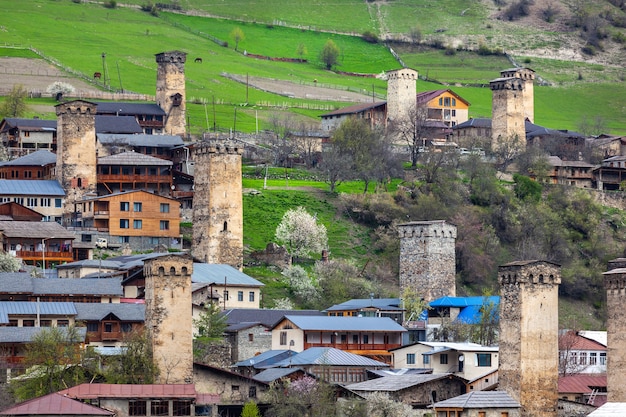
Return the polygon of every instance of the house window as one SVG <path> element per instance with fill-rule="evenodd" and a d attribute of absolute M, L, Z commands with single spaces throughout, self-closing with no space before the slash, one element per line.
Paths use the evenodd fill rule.
<path fill-rule="evenodd" d="M 281 331 L 280 334 L 280 345 L 287 345 L 287 332 L 285 331 Z"/>
<path fill-rule="evenodd" d="M 151 400 L 151 408 L 150 406 L 152 416 L 168 416 L 169 414 L 169 401 L 167 400 Z"/>
<path fill-rule="evenodd" d="M 579 364 L 582 365 L 587 365 L 587 352 L 580 352 L 579 355 Z"/>
<path fill-rule="evenodd" d="M 233 392 L 238 392 L 240 388 L 239 385 L 233 385 L 232 384 L 231 389 Z"/>
<path fill-rule="evenodd" d="M 113 328 L 112 323 L 104 323 L 104 332 L 109 333 L 113 331 Z"/>
<path fill-rule="evenodd" d="M 253 342 L 254 340 L 254 335 L 253 333 L 249 333 L 248 336 L 248 340 L 249 342 Z"/>
<path fill-rule="evenodd" d="M 250 302 L 254 302 L 255 300 L 255 293 L 252 291 L 250 291 L 249 294 L 249 300 Z"/>
<path fill-rule="evenodd" d="M 146 416 L 147 414 L 147 410 L 146 401 L 142 400 L 129 400 L 129 408 L 128 412 L 129 416 Z"/>
<path fill-rule="evenodd" d="M 440 364 L 448 364 L 448 354 L 440 354 Z"/>
<path fill-rule="evenodd" d="M 130 210 L 130 206 L 129 202 L 120 202 L 120 211 L 125 212 L 129 211 Z"/>
<path fill-rule="evenodd" d="M 597 363 L 597 353 L 595 352 L 590 352 L 589 357 L 589 364 L 592 365 L 596 365 Z"/>
<path fill-rule="evenodd" d="M 170 207 L 169 203 L 161 203 L 160 206 L 160 212 L 163 213 L 169 213 L 170 211 Z"/>
<path fill-rule="evenodd" d="M 406 363 L 409 365 L 414 365 L 415 363 L 415 355 L 414 353 L 410 353 L 406 355 Z"/>
<path fill-rule="evenodd" d="M 606 354 L 605 352 L 601 352 L 599 356 L 600 361 L 600 365 L 606 365 Z"/>
<path fill-rule="evenodd" d="M 25 327 L 34 327 L 34 320 L 23 320 L 23 322 L 22 326 Z"/>
<path fill-rule="evenodd" d="M 128 229 L 129 227 L 129 219 L 120 219 L 120 229 Z"/>
<path fill-rule="evenodd" d="M 61 208 L 62 206 L 62 199 L 58 198 L 56 198 L 55 201 L 55 208 Z"/>
<path fill-rule="evenodd" d="M 87 332 L 97 332 L 98 330 L 98 323 L 94 322 L 88 322 L 86 326 Z"/>
<path fill-rule="evenodd" d="M 572 364 L 577 364 L 578 352 L 572 351 L 571 353 L 570 351 L 569 363 Z"/>
<path fill-rule="evenodd" d="M 141 212 L 142 210 L 142 203 L 140 202 L 135 202 L 133 206 L 133 210 L 136 212 Z"/>
<path fill-rule="evenodd" d="M 501 412 L 501 417 L 509 417 L 509 413 L 507 412 Z"/>
<path fill-rule="evenodd" d="M 69 320 L 57 320 L 57 327 L 68 327 L 69 325 Z"/>
<path fill-rule="evenodd" d="M 243 300 L 243 291 L 238 291 L 238 295 L 237 298 L 239 302 L 242 302 Z"/>
<path fill-rule="evenodd" d="M 169 230 L 169 221 L 167 220 L 161 220 L 160 223 L 160 230 Z"/>
<path fill-rule="evenodd" d="M 480 353 L 476 354 L 477 358 L 477 366 L 482 367 L 490 367 L 492 362 L 491 361 L 491 354 L 487 353 Z"/>
<path fill-rule="evenodd" d="M 52 325 L 52 320 L 46 319 L 42 320 L 40 320 L 40 326 L 43 327 L 51 327 Z"/>
<path fill-rule="evenodd" d="M 454 108 L 451 113 L 452 117 L 456 117 L 456 111 Z"/>
<path fill-rule="evenodd" d="M 40 201 L 41 206 L 44 207 L 50 207 L 51 205 L 51 199 L 49 198 L 41 198 Z"/>
<path fill-rule="evenodd" d="M 37 198 L 27 198 L 27 206 L 30 207 L 36 207 L 37 205 Z"/>
<path fill-rule="evenodd" d="M 444 106 L 446 107 L 450 107 L 450 105 L 451 101 L 449 97 L 445 97 L 444 100 Z"/>
<path fill-rule="evenodd" d="M 229 294 L 228 290 L 224 290 L 224 291 L 223 295 L 225 300 L 228 301 L 229 299 Z"/>
<path fill-rule="evenodd" d="M 478 413 L 478 417 L 486 417 L 486 412 L 482 411 L 479 411 Z"/>
<path fill-rule="evenodd" d="M 256 386 L 250 386 L 249 389 L 249 398 L 255 398 L 257 397 Z"/>
<path fill-rule="evenodd" d="M 142 229 L 142 220 L 133 220 L 133 228 L 136 229 Z"/>
<path fill-rule="evenodd" d="M 123 323 L 122 322 L 121 327 L 122 332 L 127 333 L 128 333 L 132 331 L 132 323 Z"/>
<path fill-rule="evenodd" d="M 175 416 L 191 416 L 191 400 L 174 400 L 173 403 L 173 411 L 172 415 Z"/>
<path fill-rule="evenodd" d="M 352 338 L 352 342 L 353 344 L 357 344 L 359 343 L 358 336 L 359 335 L 353 335 Z"/>
<path fill-rule="evenodd" d="M 456 106 L 456 99 L 454 98 L 452 98 L 452 106 Z"/>
<path fill-rule="evenodd" d="M 363 343 L 366 344 L 370 343 L 369 342 L 369 335 L 363 335 L 362 340 L 363 338 Z"/>
<path fill-rule="evenodd" d="M 119 243 L 129 243 L 130 241 L 130 237 L 128 236 L 119 236 Z"/>

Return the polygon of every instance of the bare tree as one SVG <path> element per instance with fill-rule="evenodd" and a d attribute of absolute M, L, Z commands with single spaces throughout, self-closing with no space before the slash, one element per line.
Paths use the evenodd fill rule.
<path fill-rule="evenodd" d="M 577 347 L 580 337 L 577 331 L 573 330 L 562 330 L 558 336 L 559 354 L 559 375 L 564 376 L 581 373 L 588 367 L 587 357 L 583 360 L 579 355 L 579 350 Z"/>
<path fill-rule="evenodd" d="M 408 111 L 405 117 L 393 123 L 390 129 L 392 133 L 398 135 L 399 139 L 406 143 L 410 154 L 412 167 L 416 167 L 420 151 L 425 151 L 427 141 L 433 138 L 434 131 L 428 126 L 428 110 L 426 106 L 422 105 L 418 105 L 417 107 Z"/>
<path fill-rule="evenodd" d="M 270 144 L 274 152 L 274 165 L 288 167 L 290 162 L 290 158 L 294 151 L 295 146 L 291 139 L 293 133 L 296 129 L 297 123 L 294 117 L 288 114 L 284 115 L 273 113 L 269 118 L 271 129 L 275 134 L 270 141 Z"/>
<path fill-rule="evenodd" d="M 352 160 L 351 156 L 342 152 L 338 147 L 328 146 L 322 152 L 322 159 L 319 168 L 330 188 L 330 192 L 335 192 L 336 187 L 344 181 L 349 179 L 352 174 L 351 168 L 352 164 Z"/>

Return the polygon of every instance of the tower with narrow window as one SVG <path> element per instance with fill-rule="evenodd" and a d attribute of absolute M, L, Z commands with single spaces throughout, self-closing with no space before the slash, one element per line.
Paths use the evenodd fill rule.
<path fill-rule="evenodd" d="M 400 249 L 399 270 L 401 294 L 408 287 L 415 289 L 423 297 L 425 301 L 429 302 L 441 297 L 456 295 L 455 267 L 455 242 L 457 234 L 457 227 L 443 220 L 437 221 L 417 221 L 399 225 Z"/>
<path fill-rule="evenodd" d="M 166 118 L 164 128 L 166 134 L 175 135 L 179 135 L 184 138 L 186 134 L 186 116 L 185 71 L 186 53 L 178 51 L 171 51 L 156 54 L 157 69 L 156 98 L 157 105 L 161 107 L 166 113 Z"/>
<path fill-rule="evenodd" d="M 519 79 L 524 83 L 524 87 L 522 91 L 523 100 L 524 118 L 528 118 L 530 122 L 534 123 L 534 87 L 535 71 L 529 68 L 513 68 L 501 71 L 501 78 L 515 78 Z"/>
<path fill-rule="evenodd" d="M 97 105 L 87 101 L 76 100 L 56 105 L 57 127 L 56 177 L 66 194 L 63 223 L 67 226 L 71 225 L 72 215 L 77 209 L 76 201 L 81 200 L 85 195 L 96 192 L 97 182 L 97 164 L 95 118 Z"/>
<path fill-rule="evenodd" d="M 418 72 L 409 68 L 405 68 L 387 72 L 387 118 L 389 122 L 399 121 L 404 119 L 415 112 L 417 104 L 417 96 L 416 89 Z"/>
<path fill-rule="evenodd" d="M 193 232 L 192 253 L 195 258 L 207 263 L 222 264 L 228 264 L 240 270 L 243 265 L 243 212 L 242 189 L 242 172 L 241 165 L 242 161 L 243 145 L 231 140 L 213 139 L 196 146 L 194 150 L 195 172 L 194 179 Z"/>
<path fill-rule="evenodd" d="M 163 254 L 165 255 L 146 259 L 144 263 L 145 295 L 146 310 L 145 317 L 145 324 L 152 350 L 153 360 L 159 370 L 158 383 L 181 384 L 188 384 L 193 382 L 193 369 L 192 298 L 191 277 L 193 269 L 193 261 L 189 255 L 183 255 Z"/>
<path fill-rule="evenodd" d="M 515 153 L 523 151 L 526 145 L 524 109 L 524 93 L 525 83 L 522 79 L 514 77 L 509 77 L 505 78 L 500 78 L 490 81 L 490 87 L 492 91 L 492 150 L 497 151 L 505 147 L 509 149 L 506 153 Z"/>
<path fill-rule="evenodd" d="M 505 391 L 522 405 L 521 417 L 557 417 L 558 386 L 558 288 L 561 281 L 560 266 L 546 261 L 517 261 L 500 266 L 498 279 L 500 287 L 499 348 L 499 390 Z"/>
<path fill-rule="evenodd" d="M 621 265 L 604 273 L 604 283 L 607 299 L 607 317 L 606 321 L 607 329 L 607 398 L 609 402 L 626 402 L 626 310 L 624 307 L 626 300 L 626 267 Z"/>

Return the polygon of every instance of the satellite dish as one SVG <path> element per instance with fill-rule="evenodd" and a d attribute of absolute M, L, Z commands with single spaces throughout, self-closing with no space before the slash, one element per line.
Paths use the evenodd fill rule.
<path fill-rule="evenodd" d="M 16 250 L 19 251 L 23 248 L 22 247 L 21 244 L 17 244 L 16 246 Z"/>

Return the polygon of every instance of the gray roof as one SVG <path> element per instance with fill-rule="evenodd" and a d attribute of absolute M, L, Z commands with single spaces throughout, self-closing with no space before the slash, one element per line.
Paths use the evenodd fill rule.
<path fill-rule="evenodd" d="M 25 195 L 46 196 L 63 197 L 65 196 L 65 192 L 57 180 L 12 180 L 2 179 L 0 182 L 0 195 Z"/>
<path fill-rule="evenodd" d="M 44 166 L 54 164 L 56 164 L 57 156 L 53 153 L 47 150 L 38 150 L 27 155 L 8 161 L 0 162 L 0 166 Z"/>
<path fill-rule="evenodd" d="M 0 343 L 27 343 L 32 341 L 33 337 L 43 330 L 49 328 L 45 327 L 0 327 Z M 84 341 L 86 336 L 86 327 L 77 327 L 76 330 L 81 341 Z M 61 331 L 65 332 L 66 328 L 60 326 Z"/>
<path fill-rule="evenodd" d="M 85 280 L 68 278 L 60 279 L 41 279 L 33 278 L 33 286 L 34 288 L 33 295 L 73 295 L 110 296 L 123 296 L 123 290 L 120 278 L 90 279 Z"/>
<path fill-rule="evenodd" d="M 57 127 L 57 123 L 56 119 L 52 120 L 35 119 L 17 118 L 5 118 L 4 120 L 9 127 L 14 128 L 18 128 L 22 130 L 35 131 L 33 130 L 41 131 L 48 130 L 55 131 Z"/>
<path fill-rule="evenodd" d="M 31 294 L 33 291 L 33 278 L 28 272 L 17 272 L 13 273 L 5 272 L 0 274 L 0 293 L 9 294 Z"/>
<path fill-rule="evenodd" d="M 76 320 L 100 321 L 110 314 L 114 315 L 122 321 L 141 322 L 145 321 L 145 304 L 117 303 L 73 303 L 77 312 Z"/>
<path fill-rule="evenodd" d="M 268 367 L 265 365 L 273 365 L 278 362 L 282 360 L 291 356 L 295 356 L 297 352 L 289 350 L 270 350 L 262 353 L 251 358 L 235 363 L 232 367 L 252 367 L 257 368 Z"/>
<path fill-rule="evenodd" d="M 127 152 L 123 152 L 113 155 L 98 158 L 98 165 L 121 165 L 144 166 L 170 166 L 174 164 L 170 161 L 154 157 L 133 151 L 129 151 Z"/>
<path fill-rule="evenodd" d="M 342 331 L 388 332 L 391 331 L 400 332 L 404 332 L 407 330 L 390 318 L 386 317 L 345 317 L 323 316 L 296 316 L 288 315 L 284 317 L 301 329 L 306 330 Z"/>
<path fill-rule="evenodd" d="M 345 387 L 352 391 L 363 391 L 372 392 L 376 391 L 391 392 L 396 392 L 432 381 L 446 378 L 452 374 L 448 373 L 440 374 L 412 374 L 392 375 L 361 382 L 348 385 Z"/>
<path fill-rule="evenodd" d="M 490 118 L 471 118 L 464 122 L 452 127 L 453 130 L 470 127 L 481 128 L 491 128 L 492 122 Z"/>
<path fill-rule="evenodd" d="M 324 347 L 312 347 L 291 357 L 276 363 L 274 367 L 284 367 L 314 365 L 341 366 L 370 367 L 379 368 L 383 367 L 386 368 L 390 366 L 388 364 L 334 348 Z"/>
<path fill-rule="evenodd" d="M 120 262 L 113 261 L 107 260 L 90 259 L 86 259 L 56 266 L 56 269 L 67 269 L 90 268 L 115 269 L 120 269 Z"/>
<path fill-rule="evenodd" d="M 120 134 L 127 133 L 143 133 L 143 130 L 134 116 L 124 116 L 102 115 L 96 115 L 95 120 L 95 129 L 97 133 L 115 133 Z"/>
<path fill-rule="evenodd" d="M 0 220 L 0 231 L 5 237 L 14 238 L 43 239 L 45 238 L 52 239 L 63 239 L 72 240 L 76 238 L 73 232 L 69 231 L 59 224 L 55 222 L 36 222 L 26 221 L 4 220 Z"/>
<path fill-rule="evenodd" d="M 123 146 L 125 145 L 137 147 L 149 146 L 154 147 L 172 148 L 174 147 L 183 145 L 184 143 L 181 137 L 176 135 L 159 135 L 137 134 L 130 135 L 126 134 L 110 134 L 98 133 L 97 136 L 99 142 L 103 145 L 110 146 L 119 145 Z"/>
<path fill-rule="evenodd" d="M 272 327 L 286 315 L 324 316 L 324 314 L 316 310 L 290 310 L 256 309 L 227 309 L 222 313 L 226 318 L 227 325 L 246 324 L 250 324 L 259 323 L 267 327 Z"/>
<path fill-rule="evenodd" d="M 264 286 L 264 284 L 229 265 L 223 264 L 194 263 L 193 265 L 192 282 L 202 282 L 223 285 L 225 284 L 229 286 L 246 286 L 259 287 Z"/>
<path fill-rule="evenodd" d="M 465 409 L 482 408 L 519 408 L 521 407 L 520 403 L 516 401 L 504 391 L 474 391 L 459 396 L 435 403 L 432 407 L 436 409 L 444 407 L 456 407 Z"/>
<path fill-rule="evenodd" d="M 165 111 L 156 104 L 152 103 L 139 103 L 117 102 L 94 102 L 97 106 L 97 114 L 104 114 L 135 115 L 157 115 L 164 116 L 166 115 Z"/>
<path fill-rule="evenodd" d="M 303 370 L 299 368 L 271 368 L 263 371 L 253 376 L 253 379 L 261 382 L 268 383 L 275 381 L 288 376 L 294 373 L 299 372 L 303 372 Z"/>
<path fill-rule="evenodd" d="M 39 314 L 44 315 L 67 316 L 75 316 L 77 312 L 72 302 L 45 302 L 15 301 L 0 301 L 0 323 L 8 323 L 8 315 L 28 315 L 33 316 Z"/>
<path fill-rule="evenodd" d="M 398 306 L 400 306 L 400 298 L 383 298 L 381 299 L 367 298 L 365 299 L 353 299 L 327 308 L 326 311 L 347 310 L 357 310 L 365 308 L 374 308 L 386 310 L 404 310 Z"/>

